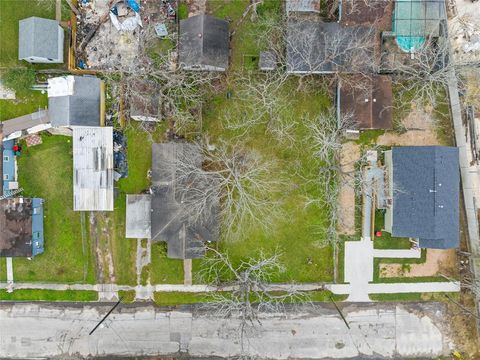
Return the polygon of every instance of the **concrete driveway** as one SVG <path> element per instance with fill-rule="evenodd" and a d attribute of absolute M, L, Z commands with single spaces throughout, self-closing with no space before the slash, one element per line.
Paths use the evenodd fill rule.
<path fill-rule="evenodd" d="M 0 357 L 59 357 L 115 355 L 173 355 L 182 353 L 186 356 L 210 356 L 229 357 L 241 354 L 238 328 L 240 323 L 234 318 L 227 319 L 217 318 L 214 313 L 196 308 L 187 308 L 183 311 L 162 311 L 152 306 L 129 307 L 121 305 L 98 330 L 89 336 L 90 331 L 111 307 L 103 305 L 86 305 L 20 304 L 0 304 Z M 445 303 L 390 304 L 358 304 L 340 305 L 350 329 L 345 324 L 331 303 L 291 309 L 286 314 L 259 314 L 261 325 L 251 329 L 245 342 L 245 354 L 263 358 L 285 359 L 290 358 L 319 359 L 330 358 L 346 358 L 372 356 L 376 358 L 433 357 L 448 353 L 453 344 L 443 331 L 448 328 Z"/>

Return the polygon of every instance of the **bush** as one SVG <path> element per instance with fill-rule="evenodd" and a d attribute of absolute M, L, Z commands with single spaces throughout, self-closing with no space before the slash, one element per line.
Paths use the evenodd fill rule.
<path fill-rule="evenodd" d="M 16 91 L 17 95 L 21 96 L 27 94 L 31 89 L 31 87 L 36 83 L 35 72 L 33 69 L 25 68 L 8 69 L 2 76 L 2 80 L 4 85 L 8 88 Z"/>

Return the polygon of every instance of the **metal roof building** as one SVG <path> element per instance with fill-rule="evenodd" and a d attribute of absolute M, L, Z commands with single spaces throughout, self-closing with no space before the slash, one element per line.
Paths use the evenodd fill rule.
<path fill-rule="evenodd" d="M 73 179 L 74 211 L 113 211 L 113 127 L 73 127 Z"/>
<path fill-rule="evenodd" d="M 11 257 L 31 257 L 43 253 L 44 247 L 43 218 L 43 200 L 38 198 L 31 199 L 25 198 L 7 198 L 0 201 L 0 232 L 0 256 Z"/>
<path fill-rule="evenodd" d="M 386 212 L 385 229 L 396 237 L 407 237 L 419 239 L 419 246 L 423 248 L 436 248 L 440 249 L 455 248 L 459 246 L 459 190 L 460 184 L 458 148 L 441 146 L 410 146 L 406 147 L 395 147 L 385 153 L 385 162 L 388 169 L 389 187 L 389 192 L 392 196 L 392 203 Z"/>
<path fill-rule="evenodd" d="M 179 63 L 182 68 L 188 70 L 197 70 L 224 71 L 228 68 L 229 60 L 229 27 L 228 22 L 208 15 L 197 15 L 180 21 L 179 50 Z"/>
<path fill-rule="evenodd" d="M 392 129 L 393 99 L 392 84 L 390 76 L 380 75 L 373 75 L 368 77 L 360 76 L 354 76 L 339 82 L 338 98 L 337 101 L 338 116 L 347 118 L 352 116 L 352 121 L 353 129 Z"/>
<path fill-rule="evenodd" d="M 126 238 L 145 239 L 151 239 L 151 221 L 150 217 L 151 209 L 151 195 L 127 195 L 126 200 Z"/>
<path fill-rule="evenodd" d="M 192 218 L 196 215 L 189 212 L 189 197 L 193 192 L 183 191 L 177 175 L 176 162 L 179 157 L 189 156 L 188 161 L 195 166 L 201 166 L 202 155 L 197 153 L 194 145 L 186 143 L 172 143 L 152 144 L 152 183 L 151 216 L 151 239 L 155 241 L 166 241 L 168 246 L 167 256 L 171 258 L 183 259 L 202 258 L 205 252 L 205 242 L 216 241 L 219 233 L 218 224 L 218 198 L 212 205 L 213 210 L 200 220 Z M 193 189 L 195 193 L 202 193 L 201 186 L 215 186 L 213 182 L 199 184 L 195 178 L 189 177 L 188 188 Z"/>
<path fill-rule="evenodd" d="M 19 60 L 24 60 L 31 63 L 63 63 L 64 31 L 57 21 L 53 20 L 36 17 L 31 17 L 19 21 Z"/>
<path fill-rule="evenodd" d="M 52 127 L 59 127 L 66 126 L 70 127 L 77 126 L 99 126 L 101 123 L 101 80 L 93 76 L 77 76 L 67 75 L 69 76 L 53 78 L 48 80 L 48 116 L 51 123 Z"/>

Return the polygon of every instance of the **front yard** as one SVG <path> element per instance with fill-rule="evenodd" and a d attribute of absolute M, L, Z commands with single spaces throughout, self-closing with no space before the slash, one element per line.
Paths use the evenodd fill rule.
<path fill-rule="evenodd" d="M 94 276 L 92 250 L 86 227 L 88 220 L 82 219 L 82 214 L 73 210 L 73 187 L 72 182 L 73 174 L 71 137 L 42 135 L 43 144 L 28 148 L 24 145 L 22 155 L 17 157 L 19 184 L 24 190 L 21 194 L 26 197 L 39 197 L 45 199 L 44 210 L 45 252 L 30 260 L 23 258 L 13 258 L 14 281 L 22 282 L 39 281 L 43 282 L 72 283 L 94 283 Z"/>

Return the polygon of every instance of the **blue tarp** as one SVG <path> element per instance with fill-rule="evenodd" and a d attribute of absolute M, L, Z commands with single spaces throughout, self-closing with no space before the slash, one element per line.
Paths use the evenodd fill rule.
<path fill-rule="evenodd" d="M 43 199 L 39 198 L 33 198 L 32 201 L 33 214 L 32 215 L 32 256 L 35 256 L 44 252 L 44 232 Z"/>
<path fill-rule="evenodd" d="M 138 3 L 134 0 L 128 0 L 126 1 L 129 7 L 137 13 L 141 12 L 140 11 L 140 7 Z"/>

